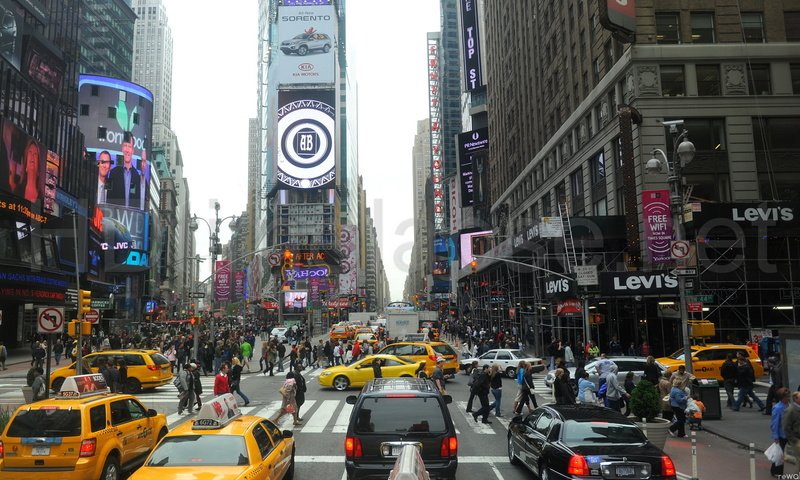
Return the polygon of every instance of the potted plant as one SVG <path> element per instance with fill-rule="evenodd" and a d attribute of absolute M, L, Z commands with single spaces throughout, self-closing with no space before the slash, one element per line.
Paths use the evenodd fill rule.
<path fill-rule="evenodd" d="M 632 414 L 638 420 L 637 424 L 645 431 L 650 442 L 663 449 L 665 445 L 670 423 L 669 421 L 660 417 L 661 411 L 661 402 L 659 393 L 655 385 L 648 381 L 643 379 L 638 382 L 631 393 L 629 401 Z"/>

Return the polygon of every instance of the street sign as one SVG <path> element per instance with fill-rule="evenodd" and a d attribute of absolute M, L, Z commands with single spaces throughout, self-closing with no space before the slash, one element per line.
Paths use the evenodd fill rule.
<path fill-rule="evenodd" d="M 91 301 L 91 308 L 99 310 L 108 310 L 112 308 L 111 300 L 106 298 L 104 299 L 97 299 L 93 298 Z"/>
<path fill-rule="evenodd" d="M 190 292 L 189 297 L 192 298 L 205 298 L 205 292 Z"/>
<path fill-rule="evenodd" d="M 88 312 L 84 314 L 84 320 L 88 322 L 93 324 L 97 324 L 99 322 L 100 318 L 100 314 L 98 310 L 94 309 L 93 309 Z"/>
<path fill-rule="evenodd" d="M 281 256 L 277 253 L 270 253 L 267 258 L 269 265 L 270 265 L 274 267 L 279 266 L 281 262 Z"/>
<path fill-rule="evenodd" d="M 576 275 L 577 285 L 582 286 L 598 285 L 597 265 L 586 265 L 584 266 L 576 266 L 575 269 Z"/>
<path fill-rule="evenodd" d="M 673 270 L 670 273 L 675 276 L 694 276 L 698 273 L 696 268 L 677 268 Z"/>
<path fill-rule="evenodd" d="M 714 301 L 714 296 L 712 295 L 696 295 L 694 299 L 698 302 L 707 303 L 713 303 Z"/>
<path fill-rule="evenodd" d="M 701 302 L 687 302 L 687 312 L 694 313 L 702 313 L 703 309 L 703 303 Z"/>
<path fill-rule="evenodd" d="M 673 240 L 671 243 L 670 251 L 672 259 L 678 259 L 678 260 L 687 258 L 691 252 L 691 248 L 689 242 L 684 240 Z"/>
<path fill-rule="evenodd" d="M 64 309 L 61 307 L 42 307 L 38 309 L 37 322 L 37 329 L 38 333 L 49 334 L 58 333 L 62 333 L 64 328 Z"/>

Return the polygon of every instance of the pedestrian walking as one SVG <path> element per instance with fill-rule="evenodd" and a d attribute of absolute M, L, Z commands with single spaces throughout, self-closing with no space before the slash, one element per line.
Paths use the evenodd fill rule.
<path fill-rule="evenodd" d="M 672 387 L 669 396 L 670 405 L 673 411 L 675 421 L 669 428 L 669 432 L 671 436 L 675 437 L 677 432 L 677 437 L 685 437 L 685 423 L 686 417 L 685 410 L 687 407 L 688 397 L 682 386 L 682 381 L 679 377 L 672 380 Z"/>
<path fill-rule="evenodd" d="M 335 342 L 337 343 L 333 346 L 333 365 L 340 365 L 342 362 L 342 348 L 339 342 Z"/>
<path fill-rule="evenodd" d="M 594 383 L 589 380 L 589 374 L 584 370 L 581 377 L 578 378 L 578 400 L 581 404 L 594 405 L 596 404 L 596 395 Z"/>
<path fill-rule="evenodd" d="M 2 341 L 0 341 L 0 366 L 2 370 L 6 370 L 7 369 L 6 364 L 7 357 L 8 355 L 8 351 L 6 347 Z"/>
<path fill-rule="evenodd" d="M 58 366 L 62 357 L 64 350 L 64 345 L 61 339 L 59 337 L 53 347 L 53 352 L 56 366 Z"/>
<path fill-rule="evenodd" d="M 618 412 L 621 411 L 622 402 L 628 395 L 620 384 L 617 376 L 618 366 L 612 362 L 609 373 L 606 376 L 606 395 L 607 407 Z"/>
<path fill-rule="evenodd" d="M 680 388 L 685 389 L 695 377 L 686 371 L 685 365 L 679 365 L 678 370 L 674 372 L 671 378 L 672 381 L 677 380 L 681 382 Z"/>
<path fill-rule="evenodd" d="M 294 420 L 293 425 L 298 425 L 302 422 L 297 413 L 296 397 L 297 385 L 295 378 L 295 373 L 291 371 L 287 373 L 286 379 L 279 390 L 282 398 L 282 403 L 279 411 L 273 419 L 273 423 L 277 425 L 283 416 L 288 413 L 292 415 Z"/>
<path fill-rule="evenodd" d="M 182 415 L 184 408 L 191 414 L 193 410 L 192 407 L 195 399 L 194 392 L 194 378 L 191 372 L 191 365 L 187 364 L 178 374 L 179 383 L 178 384 L 179 394 L 178 415 Z"/>
<path fill-rule="evenodd" d="M 249 342 L 245 341 L 240 344 L 240 354 L 242 366 L 247 368 L 247 371 L 249 374 L 250 370 L 249 360 L 252 356 L 253 348 Z"/>
<path fill-rule="evenodd" d="M 572 348 L 567 341 L 564 346 L 564 361 L 567 368 L 575 366 L 575 357 Z"/>
<path fill-rule="evenodd" d="M 470 393 L 466 409 L 466 413 L 472 413 L 472 408 L 474 399 L 476 395 L 472 387 L 477 379 L 481 372 L 481 371 L 478 367 L 478 360 L 473 360 L 471 364 L 470 377 L 467 384 L 470 388 Z"/>
<path fill-rule="evenodd" d="M 495 401 L 492 405 L 494 409 L 496 417 L 502 417 L 501 410 L 502 388 L 502 379 L 503 375 L 498 364 L 492 364 L 490 372 L 490 389 Z"/>
<path fill-rule="evenodd" d="M 789 389 L 782 387 L 776 391 L 775 396 L 777 401 L 771 412 L 771 424 L 770 422 L 771 435 L 773 442 L 779 445 L 781 452 L 785 453 L 785 449 L 787 442 L 787 437 L 781 425 L 782 419 L 790 400 Z M 773 462 L 770 469 L 770 474 L 775 477 L 783 475 L 784 471 L 783 463 L 777 465 Z"/>
<path fill-rule="evenodd" d="M 382 375 L 382 368 L 381 370 L 382 363 L 382 359 L 380 358 L 375 358 L 372 363 L 373 375 L 374 378 L 383 378 Z"/>
<path fill-rule="evenodd" d="M 47 388 L 44 375 L 44 370 L 40 367 L 33 367 L 34 374 L 34 378 L 31 384 L 32 392 L 33 396 L 32 398 L 33 402 L 45 399 L 47 396 L 46 388 Z"/>
<path fill-rule="evenodd" d="M 286 352 L 286 348 L 284 344 L 282 342 L 278 341 L 277 347 L 278 359 L 278 364 L 277 362 L 278 368 L 277 372 L 282 372 L 284 371 L 283 362 Z"/>
<path fill-rule="evenodd" d="M 190 365 L 193 382 L 194 389 L 195 403 L 198 412 L 202 406 L 202 401 L 201 396 L 203 392 L 200 371 L 198 367 L 196 362 L 193 361 Z"/>
<path fill-rule="evenodd" d="M 34 352 L 35 362 L 35 366 L 41 368 L 43 367 L 44 361 L 46 355 L 46 351 L 41 342 L 37 342 Z"/>
<path fill-rule="evenodd" d="M 662 417 L 667 420 L 673 420 L 673 412 L 670 404 L 669 397 L 672 387 L 671 374 L 669 371 L 665 371 L 659 381 L 657 386 L 659 394 L 659 399 L 661 399 Z"/>
<path fill-rule="evenodd" d="M 646 363 L 643 369 L 643 378 L 655 386 L 656 386 L 660 380 L 661 372 L 655 362 L 655 358 L 652 356 L 647 356 Z"/>
<path fill-rule="evenodd" d="M 770 381 L 770 385 L 766 400 L 766 406 L 764 415 L 771 415 L 773 403 L 777 401 L 775 395 L 778 390 L 783 387 L 782 368 L 782 363 L 780 359 L 780 354 L 776 352 L 775 356 L 768 358 L 768 364 L 770 367 L 769 373 Z"/>
<path fill-rule="evenodd" d="M 488 420 L 488 416 L 491 411 L 491 406 L 488 397 L 490 390 L 489 365 L 484 365 L 475 381 L 471 387 L 471 393 L 474 393 L 478 398 L 481 404 L 481 408 L 472 414 L 473 418 L 477 423 L 478 417 L 482 417 L 481 422 L 485 424 L 492 424 Z"/>
<path fill-rule="evenodd" d="M 525 394 L 524 390 L 526 389 L 524 382 L 524 376 L 526 367 L 526 363 L 524 360 L 520 360 L 517 367 L 516 374 L 516 382 L 517 388 L 512 408 L 513 413 L 517 411 L 517 407 L 520 402 Z"/>
<path fill-rule="evenodd" d="M 215 377 L 213 393 L 215 397 L 226 393 L 230 393 L 230 387 L 228 377 L 228 373 L 230 366 L 227 362 L 223 362 L 220 367 L 219 372 Z"/>
<path fill-rule="evenodd" d="M 440 356 L 436 358 L 436 365 L 432 374 L 431 379 L 441 394 L 443 395 L 447 394 L 445 386 L 445 380 L 442 367 L 444 362 L 444 358 Z"/>
<path fill-rule="evenodd" d="M 248 406 L 250 402 L 248 397 L 241 390 L 241 375 L 243 368 L 240 361 L 238 357 L 233 357 L 232 362 L 232 366 L 228 378 L 230 386 L 230 393 L 238 393 L 244 401 L 244 406 Z"/>
<path fill-rule="evenodd" d="M 553 385 L 554 397 L 557 405 L 570 405 L 575 403 L 575 395 L 569 383 L 568 377 L 565 374 L 565 370 L 561 368 L 557 368 L 555 371 L 555 379 Z"/>
<path fill-rule="evenodd" d="M 303 420 L 300 416 L 300 410 L 302 406 L 305 402 L 305 394 L 307 390 L 305 378 L 302 376 L 301 371 L 303 370 L 303 366 L 298 363 L 295 367 L 294 378 L 297 386 L 295 396 L 295 401 L 297 409 L 297 418 L 299 422 Z"/>
<path fill-rule="evenodd" d="M 265 354 L 267 355 L 266 362 L 264 372 L 265 377 L 269 372 L 269 376 L 274 376 L 274 368 L 277 361 L 278 355 L 276 347 L 273 344 L 269 344 Z"/>
<path fill-rule="evenodd" d="M 756 395 L 753 390 L 755 379 L 753 368 L 749 361 L 745 358 L 740 357 L 737 366 L 737 375 L 736 380 L 738 388 L 738 395 L 735 403 L 733 407 L 733 411 L 739 411 L 742 404 L 748 397 L 758 405 L 760 411 L 765 410 L 766 406 Z"/>
<path fill-rule="evenodd" d="M 117 369 L 119 377 L 119 393 L 127 393 L 128 388 L 128 384 L 127 365 L 123 357 L 119 357 L 116 359 L 117 365 Z"/>
<path fill-rule="evenodd" d="M 791 399 L 785 408 L 781 424 L 788 443 L 786 444 L 791 445 L 796 458 L 800 455 L 800 391 L 791 392 Z M 800 461 L 796 460 L 794 464 L 793 472 L 783 472 L 786 474 L 800 474 Z"/>

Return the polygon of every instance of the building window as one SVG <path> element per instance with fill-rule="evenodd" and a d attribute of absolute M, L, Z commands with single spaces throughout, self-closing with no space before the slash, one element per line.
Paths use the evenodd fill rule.
<path fill-rule="evenodd" d="M 742 31 L 745 43 L 763 43 L 765 39 L 764 37 L 763 20 L 763 13 L 759 12 L 741 13 Z"/>
<path fill-rule="evenodd" d="M 594 62 L 593 69 L 594 67 L 594 86 L 596 86 L 599 82 L 601 78 L 600 58 L 596 58 Z"/>
<path fill-rule="evenodd" d="M 662 96 L 685 96 L 685 84 L 684 65 L 662 65 L 660 68 L 662 92 Z"/>
<path fill-rule="evenodd" d="M 771 94 L 771 84 L 769 64 L 750 64 L 748 69 L 751 86 L 750 93 L 752 95 L 767 95 Z"/>
<path fill-rule="evenodd" d="M 784 19 L 786 36 L 786 40 L 790 42 L 796 42 L 800 41 L 800 11 L 784 11 Z"/>
<path fill-rule="evenodd" d="M 606 175 L 606 170 L 604 152 L 600 151 L 590 160 L 591 165 L 590 166 L 591 172 L 592 184 L 595 185 L 604 183 Z"/>
<path fill-rule="evenodd" d="M 578 197 L 582 197 L 583 193 L 583 186 L 582 169 L 579 168 L 570 175 L 570 184 L 571 192 L 573 199 Z"/>
<path fill-rule="evenodd" d="M 552 210 L 551 197 L 549 192 L 542 197 L 542 217 L 550 217 L 552 214 Z"/>
<path fill-rule="evenodd" d="M 714 43 L 714 18 L 713 13 L 693 13 L 691 15 L 692 43 Z"/>
<path fill-rule="evenodd" d="M 800 95 L 800 64 L 791 64 L 790 66 L 791 72 L 791 76 L 792 90 L 794 95 Z"/>
<path fill-rule="evenodd" d="M 593 203 L 593 214 L 596 216 L 605 216 L 608 214 L 607 209 L 607 201 L 606 196 L 597 201 Z"/>
<path fill-rule="evenodd" d="M 720 69 L 719 65 L 696 65 L 697 88 L 699 96 L 717 96 L 721 95 L 721 84 Z"/>
<path fill-rule="evenodd" d="M 617 210 L 616 215 L 624 215 L 625 213 L 624 190 L 624 188 L 618 188 L 616 191 L 616 200 Z"/>
<path fill-rule="evenodd" d="M 676 44 L 680 43 L 679 17 L 679 13 L 656 13 L 656 39 L 658 44 Z"/>

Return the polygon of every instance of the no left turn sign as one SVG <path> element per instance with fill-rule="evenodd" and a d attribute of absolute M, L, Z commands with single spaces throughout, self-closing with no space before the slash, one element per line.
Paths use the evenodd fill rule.
<path fill-rule="evenodd" d="M 279 254 L 275 253 L 270 253 L 268 256 L 268 262 L 271 266 L 275 267 L 280 265 L 281 258 Z"/>
<path fill-rule="evenodd" d="M 64 309 L 60 307 L 43 307 L 38 309 L 37 324 L 37 329 L 38 333 L 50 334 L 57 333 L 62 333 L 64 328 Z"/>

